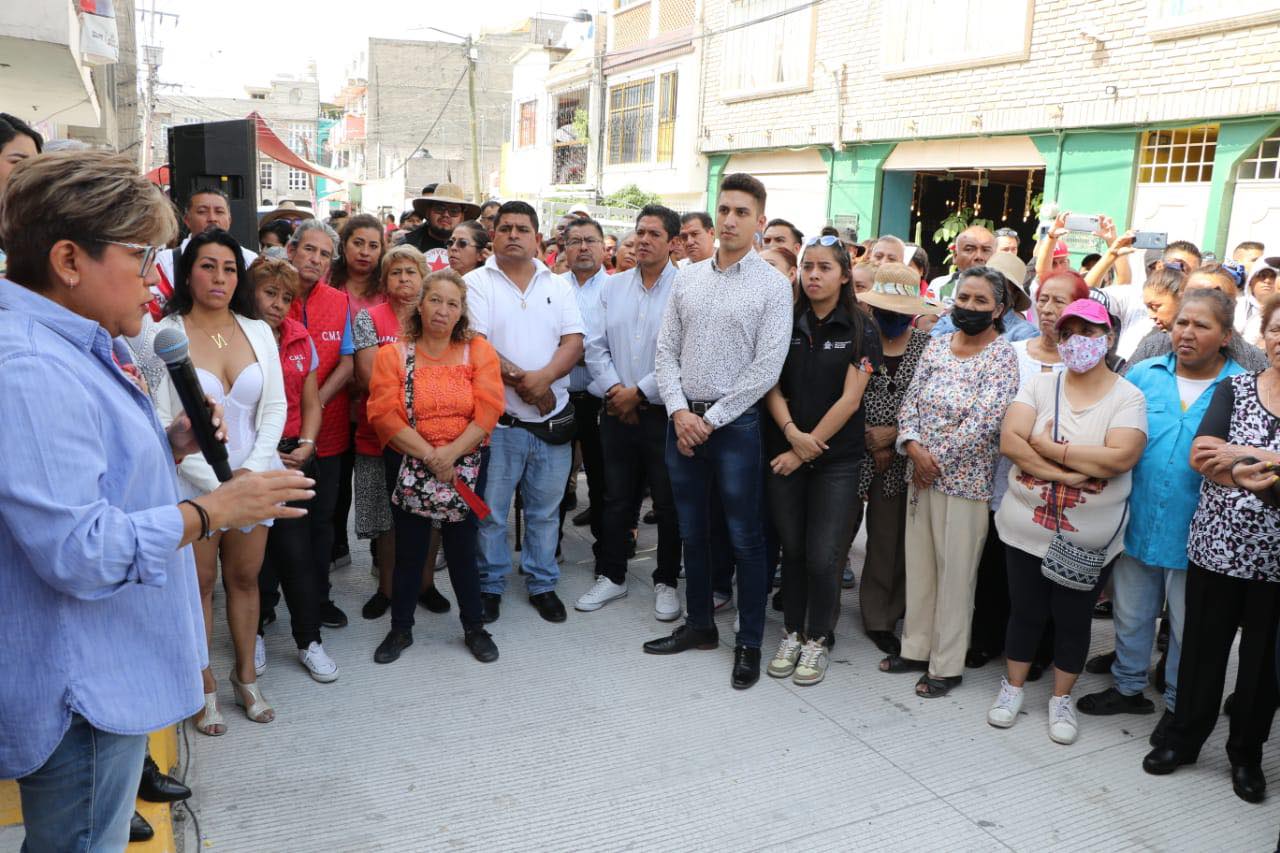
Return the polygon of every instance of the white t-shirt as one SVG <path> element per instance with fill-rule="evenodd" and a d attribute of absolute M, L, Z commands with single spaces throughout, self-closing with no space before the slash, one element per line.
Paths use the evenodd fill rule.
<path fill-rule="evenodd" d="M 1062 372 L 1064 366 L 1061 362 L 1053 363 L 1044 363 L 1032 357 L 1028 351 L 1029 340 L 1014 341 L 1011 345 L 1017 358 L 1019 377 L 1019 392 L 1042 373 L 1056 374 Z M 1008 486 L 1008 475 L 1013 463 L 1006 457 L 1001 454 L 998 458 L 993 484 L 993 496 L 989 506 L 992 512 L 998 511 Z"/>
<path fill-rule="evenodd" d="M 498 266 L 494 255 L 484 265 L 464 276 L 468 289 L 468 310 L 472 328 L 487 338 L 500 355 L 524 370 L 539 370 L 551 360 L 564 335 L 586 333 L 574 290 L 566 281 L 536 259 L 533 278 L 523 292 Z M 569 377 L 567 373 L 551 384 L 557 402 L 552 412 L 545 415 L 539 413 L 537 407 L 524 402 L 513 388 L 505 386 L 506 414 L 529 423 L 545 421 L 563 408 L 568 401 Z"/>
<path fill-rule="evenodd" d="M 1121 320 L 1121 328 L 1116 351 L 1119 357 L 1128 360 L 1144 337 L 1155 327 L 1154 321 L 1148 313 L 1143 297 L 1143 286 L 1139 284 L 1112 285 L 1101 290 L 1108 298 L 1112 312 Z"/>
<path fill-rule="evenodd" d="M 1183 412 L 1187 411 L 1215 380 L 1213 377 L 1201 380 L 1190 379 L 1180 376 L 1176 376 L 1177 384 Z"/>
<path fill-rule="evenodd" d="M 998 535 L 1005 544 L 1037 557 L 1043 557 L 1059 525 L 1065 539 L 1083 548 L 1106 549 L 1108 560 L 1122 552 L 1127 515 L 1120 521 L 1133 484 L 1130 470 L 1109 479 L 1090 479 L 1080 487 L 1065 487 L 1024 474 L 1014 465 L 1008 476 L 1008 490 L 996 515 Z M 1104 398 L 1079 411 L 1069 405 L 1064 388 L 1058 410 L 1058 439 L 1085 446 L 1103 445 L 1109 429 L 1132 428 L 1147 434 L 1146 399 L 1138 387 L 1119 377 Z M 1044 373 L 1021 387 L 1013 403 L 1031 406 L 1036 411 L 1032 434 L 1041 431 L 1054 415 L 1058 376 Z"/>

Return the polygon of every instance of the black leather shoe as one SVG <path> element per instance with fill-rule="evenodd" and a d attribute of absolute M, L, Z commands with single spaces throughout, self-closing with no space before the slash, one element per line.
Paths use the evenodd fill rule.
<path fill-rule="evenodd" d="M 890 631 L 868 631 L 867 635 L 879 650 L 889 655 L 899 655 L 901 652 L 901 641 Z"/>
<path fill-rule="evenodd" d="M 145 818 L 143 818 L 139 812 L 135 811 L 130 821 L 129 838 L 129 843 L 149 841 L 154 837 L 154 830 Z"/>
<path fill-rule="evenodd" d="M 148 754 L 145 758 L 138 793 L 138 797 L 144 801 L 156 803 L 173 802 L 184 800 L 190 797 L 192 792 L 188 787 L 172 777 L 161 772 L 158 766 Z"/>
<path fill-rule="evenodd" d="M 1174 714 L 1166 709 L 1149 737 L 1149 745 L 1154 748 L 1161 747 L 1164 743 L 1167 732 L 1174 719 Z"/>
<path fill-rule="evenodd" d="M 381 618 L 389 608 L 391 603 L 390 599 L 379 591 L 375 591 L 368 601 L 363 605 L 361 613 L 362 617 L 367 620 L 375 620 Z"/>
<path fill-rule="evenodd" d="M 498 659 L 499 651 L 490 634 L 482 628 L 473 628 L 465 631 L 464 642 L 477 661 L 487 663 Z"/>
<path fill-rule="evenodd" d="M 413 644 L 413 639 L 411 633 L 407 631 L 392 629 L 377 648 L 374 655 L 375 663 L 384 664 L 394 662 L 400 657 L 402 651 Z"/>
<path fill-rule="evenodd" d="M 433 583 L 425 591 L 421 593 L 418 599 L 419 604 L 432 613 L 440 614 L 448 612 L 451 608 L 451 604 L 439 591 Z"/>
<path fill-rule="evenodd" d="M 1085 671 L 1092 674 L 1105 674 L 1110 673 L 1113 664 L 1116 658 L 1116 653 L 1113 651 L 1108 653 L 1095 656 L 1087 660 L 1085 666 Z"/>
<path fill-rule="evenodd" d="M 761 651 L 759 648 L 751 648 L 739 645 L 735 647 L 731 681 L 734 689 L 746 689 L 754 685 L 759 680 Z"/>
<path fill-rule="evenodd" d="M 348 622 L 348 616 L 330 600 L 321 605 L 320 618 L 322 626 L 330 628 L 341 628 L 347 626 Z"/>
<path fill-rule="evenodd" d="M 1266 789 L 1266 779 L 1260 766 L 1255 764 L 1251 765 L 1233 764 L 1231 774 L 1234 791 L 1239 798 L 1250 803 L 1259 803 L 1264 800 Z"/>
<path fill-rule="evenodd" d="M 565 622 L 567 615 L 565 607 L 554 591 L 549 591 L 529 596 L 529 601 L 537 610 L 539 614 L 544 620 L 555 623 Z"/>
<path fill-rule="evenodd" d="M 500 613 L 501 596 L 497 594 L 483 593 L 481 595 L 483 611 L 483 616 L 482 620 L 484 624 L 495 622 L 499 619 Z"/>
<path fill-rule="evenodd" d="M 1088 715 L 1103 716 L 1121 714 L 1130 714 L 1145 715 L 1154 713 L 1154 703 L 1140 692 L 1131 696 L 1123 694 L 1113 686 L 1102 691 L 1084 696 L 1076 702 L 1076 707 L 1079 712 Z"/>
<path fill-rule="evenodd" d="M 1195 763 L 1196 757 L 1187 758 L 1171 747 L 1163 745 L 1151 750 L 1144 758 L 1142 764 L 1143 770 L 1149 774 L 1156 775 L 1165 775 L 1173 772 L 1180 766 Z"/>
<path fill-rule="evenodd" d="M 643 523 L 651 525 L 656 524 L 657 519 L 655 511 L 651 509 L 646 512 L 643 517 Z"/>
<path fill-rule="evenodd" d="M 590 507 L 582 511 L 573 516 L 572 521 L 573 526 L 578 527 L 585 526 L 590 523 Z"/>
<path fill-rule="evenodd" d="M 696 629 L 684 623 L 668 636 L 644 643 L 643 650 L 647 654 L 664 655 L 677 654 L 691 649 L 710 650 L 718 647 L 718 631 L 714 626 L 708 629 Z"/>

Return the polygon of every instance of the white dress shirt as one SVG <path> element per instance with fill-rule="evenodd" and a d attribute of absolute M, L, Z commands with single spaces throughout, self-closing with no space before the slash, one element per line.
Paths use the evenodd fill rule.
<path fill-rule="evenodd" d="M 598 389 L 600 397 L 612 386 L 638 387 L 651 404 L 659 405 L 663 402 L 656 375 L 655 358 L 658 336 L 665 308 L 674 287 L 678 269 L 669 260 L 652 288 L 644 288 L 639 266 L 611 277 L 600 294 L 601 319 L 587 343 L 586 359 L 593 378 L 593 393 Z"/>

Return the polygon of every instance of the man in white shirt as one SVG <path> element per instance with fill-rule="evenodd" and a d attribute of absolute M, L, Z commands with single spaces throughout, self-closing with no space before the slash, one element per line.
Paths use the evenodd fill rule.
<path fill-rule="evenodd" d="M 512 562 L 507 543 L 507 516 L 517 486 L 522 493 L 525 528 L 521 559 L 531 603 L 546 621 L 563 622 L 567 612 L 555 592 L 560 572 L 555 557 L 560 505 L 571 463 L 574 418 L 569 399 L 569 372 L 582 358 L 584 327 L 572 287 L 536 259 L 538 216 L 529 204 L 512 200 L 499 207 L 492 254 L 485 264 L 467 275 L 469 312 L 474 330 L 488 339 L 500 356 L 506 401 L 505 411 L 491 438 L 482 496 L 493 513 L 479 524 L 478 566 L 486 623 L 496 621 Z"/>
<path fill-rule="evenodd" d="M 229 231 L 232 225 L 228 196 L 220 189 L 204 189 L 196 192 L 189 199 L 183 215 L 183 222 L 189 234 L 177 248 L 165 250 L 158 255 L 157 266 L 160 273 L 160 281 L 151 288 L 155 299 L 151 304 L 151 313 L 158 321 L 163 315 L 164 306 L 173 291 L 174 272 L 177 259 L 185 249 L 193 234 L 198 234 L 212 228 L 218 228 Z M 243 246 L 240 249 L 246 270 L 259 255 Z"/>

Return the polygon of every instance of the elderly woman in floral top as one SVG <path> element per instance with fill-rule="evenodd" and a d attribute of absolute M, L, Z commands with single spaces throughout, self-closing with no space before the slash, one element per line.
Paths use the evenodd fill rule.
<path fill-rule="evenodd" d="M 905 611 L 905 536 L 907 493 L 907 458 L 894 452 L 900 407 L 930 338 L 928 333 L 912 327 L 912 316 L 938 314 L 939 308 L 919 296 L 919 276 L 907 266 L 888 262 L 873 270 L 873 286 L 858 295 L 859 302 L 869 307 L 878 329 L 884 359 L 872 376 L 863 397 L 866 425 L 866 445 L 870 459 L 861 468 L 860 496 L 866 507 L 866 551 L 859 599 L 865 633 L 884 653 L 899 654 L 901 645 L 893 630 Z"/>
<path fill-rule="evenodd" d="M 963 271 L 956 287 L 952 319 L 958 331 L 932 340 L 926 348 L 900 410 L 896 448 L 910 459 L 911 492 L 906 524 L 906 612 L 900 654 L 891 654 L 879 664 L 884 672 L 923 672 L 915 690 L 923 698 L 941 697 L 961 682 L 970 626 L 978 562 L 988 531 L 988 512 L 1003 416 L 1018 387 L 1017 359 L 1009 343 L 999 336 L 1006 295 L 1003 275 L 983 266 Z"/>

